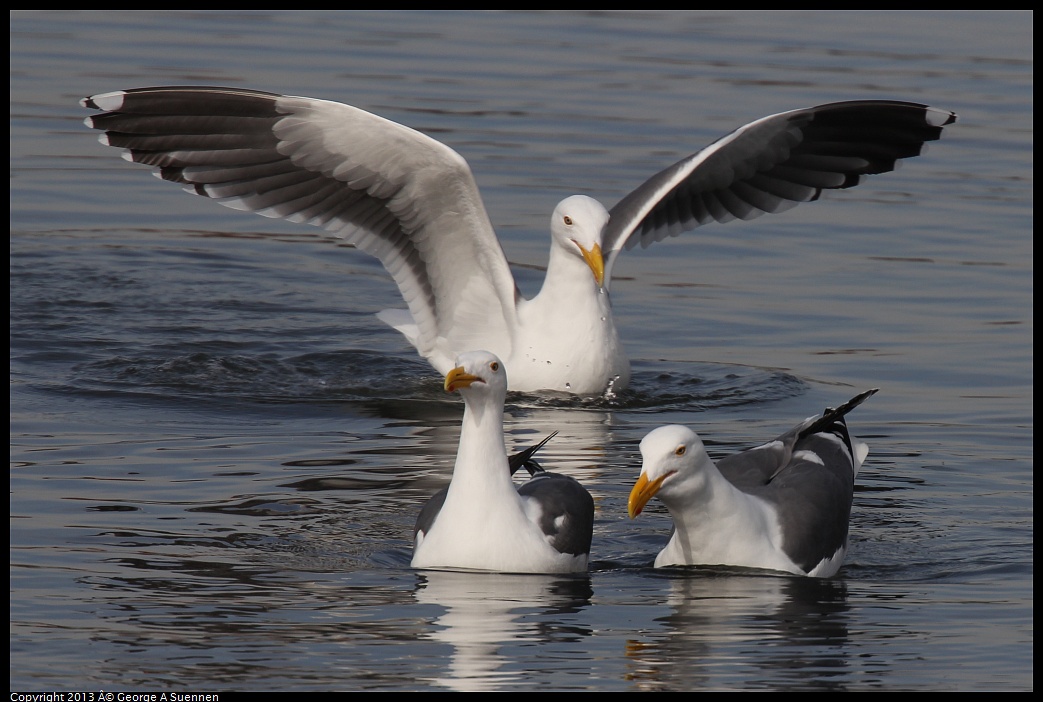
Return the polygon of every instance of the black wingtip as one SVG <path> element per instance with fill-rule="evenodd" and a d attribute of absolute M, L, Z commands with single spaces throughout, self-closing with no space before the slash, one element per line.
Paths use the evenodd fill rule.
<path fill-rule="evenodd" d="M 869 398 L 879 392 L 879 388 L 873 388 L 857 395 L 845 403 L 834 409 L 828 407 L 824 414 L 833 414 L 833 416 L 843 416 L 860 405 Z"/>
<path fill-rule="evenodd" d="M 831 431 L 831 427 L 838 422 L 842 423 L 846 414 L 860 405 L 866 400 L 878 392 L 880 388 L 874 388 L 859 394 L 836 408 L 826 408 L 821 416 L 800 432 L 801 437 L 807 436 L 824 431 Z"/>
<path fill-rule="evenodd" d="M 528 472 L 532 476 L 545 471 L 532 457 L 548 442 L 557 435 L 558 431 L 554 431 L 538 443 L 521 451 L 508 458 L 511 475 L 514 475 L 520 468 L 525 467 Z"/>

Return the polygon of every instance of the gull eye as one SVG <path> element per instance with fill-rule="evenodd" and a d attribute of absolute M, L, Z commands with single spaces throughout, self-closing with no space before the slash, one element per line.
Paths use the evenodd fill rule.
<path fill-rule="evenodd" d="M 678 446 L 674 453 L 677 456 L 681 456 L 685 455 L 686 451 L 686 447 L 687 446 L 681 445 L 679 446 Z"/>
<path fill-rule="evenodd" d="M 563 219 L 565 225 L 569 226 L 573 225 L 573 220 L 570 216 L 566 215 L 565 215 Z"/>
<path fill-rule="evenodd" d="M 493 372 L 497 372 L 499 369 L 499 363 L 494 361 L 490 363 L 489 367 Z"/>

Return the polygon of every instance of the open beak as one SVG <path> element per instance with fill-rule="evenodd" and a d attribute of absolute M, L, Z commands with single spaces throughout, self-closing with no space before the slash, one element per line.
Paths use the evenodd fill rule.
<path fill-rule="evenodd" d="M 453 392 L 461 388 L 468 387 L 475 382 L 482 382 L 478 376 L 467 373 L 463 367 L 456 367 L 447 373 L 444 383 L 444 388 L 446 392 Z"/>
<path fill-rule="evenodd" d="M 580 245 L 578 245 L 583 257 L 590 268 L 594 276 L 599 288 L 603 288 L 604 278 L 604 262 L 600 245 L 596 244 L 589 251 Z"/>
<path fill-rule="evenodd" d="M 664 480 L 674 473 L 668 473 L 658 478 L 653 481 L 649 481 L 646 474 L 642 473 L 632 489 L 629 496 L 628 503 L 628 513 L 630 518 L 633 519 L 640 514 L 647 503 L 659 490 Z"/>

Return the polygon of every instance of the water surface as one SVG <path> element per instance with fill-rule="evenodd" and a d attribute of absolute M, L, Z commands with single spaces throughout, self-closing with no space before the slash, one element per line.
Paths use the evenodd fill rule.
<path fill-rule="evenodd" d="M 847 690 L 1032 689 L 1032 15 L 1028 13 L 255 13 L 14 12 L 11 16 L 11 690 L 533 690 Z M 843 99 L 909 99 L 957 111 L 961 118 L 926 155 L 868 183 L 778 216 L 709 227 L 620 257 L 613 287 L 617 323 L 635 366 L 633 388 L 609 401 L 510 396 L 506 438 L 514 450 L 558 429 L 543 462 L 585 482 L 597 504 L 592 572 L 573 578 L 416 572 L 409 568 L 411 527 L 422 502 L 449 480 L 462 407 L 400 337 L 372 316 L 400 299 L 379 264 L 309 228 L 230 211 L 156 180 L 95 140 L 76 101 L 87 94 L 162 83 L 235 85 L 344 101 L 420 129 L 456 148 L 470 162 L 524 293 L 537 292 L 546 258 L 548 218 L 558 199 L 581 192 L 610 205 L 653 173 L 745 122 L 774 112 Z M 851 429 L 872 447 L 856 485 L 851 552 L 837 578 L 819 581 L 721 569 L 653 570 L 650 563 L 669 535 L 669 519 L 657 502 L 631 523 L 624 504 L 639 467 L 638 441 L 661 423 L 690 423 L 716 456 L 748 447 L 871 386 L 882 390 L 850 416 Z"/>

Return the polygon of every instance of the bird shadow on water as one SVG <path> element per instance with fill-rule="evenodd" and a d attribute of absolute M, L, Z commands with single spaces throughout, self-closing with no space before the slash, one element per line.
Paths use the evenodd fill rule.
<path fill-rule="evenodd" d="M 218 349 L 167 356 L 155 355 L 119 356 L 77 365 L 68 384 L 50 389 L 68 393 L 145 400 L 170 401 L 251 403 L 258 406 L 275 405 L 355 404 L 364 413 L 390 417 L 415 416 L 418 409 L 433 404 L 455 406 L 457 402 L 443 392 L 441 377 L 422 360 L 364 350 L 323 352 L 284 357 L 271 353 L 257 354 L 246 350 Z M 808 388 L 803 380 L 782 370 L 711 362 L 644 361 L 636 363 L 629 388 L 595 397 L 580 397 L 556 391 L 536 394 L 508 393 L 507 404 L 519 409 L 568 408 L 630 412 L 703 411 L 796 397 Z"/>

